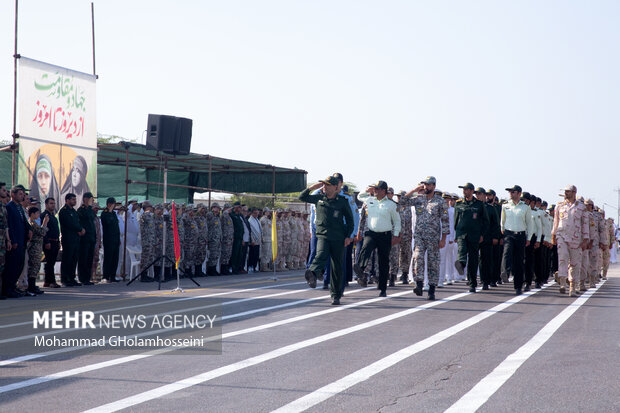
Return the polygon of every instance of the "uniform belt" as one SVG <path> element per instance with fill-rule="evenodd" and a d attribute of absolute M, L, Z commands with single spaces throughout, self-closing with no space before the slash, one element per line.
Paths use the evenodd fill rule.
<path fill-rule="evenodd" d="M 369 230 L 369 232 L 371 232 L 377 234 L 384 235 L 388 234 L 392 234 L 392 231 L 387 231 L 381 232 Z"/>
<path fill-rule="evenodd" d="M 525 231 L 517 231 L 505 230 L 506 233 L 509 233 L 517 235 L 525 234 Z"/>

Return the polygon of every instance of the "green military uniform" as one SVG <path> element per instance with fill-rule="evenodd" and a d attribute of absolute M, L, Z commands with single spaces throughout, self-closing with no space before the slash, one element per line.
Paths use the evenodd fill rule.
<path fill-rule="evenodd" d="M 82 229 L 77 211 L 66 203 L 61 209 L 58 214 L 62 237 L 61 283 L 71 286 L 76 285 L 75 276 L 75 271 L 78 260 L 79 253 L 80 237 L 78 234 Z"/>
<path fill-rule="evenodd" d="M 480 245 L 480 277 L 483 284 L 483 289 L 487 289 L 490 284 L 497 281 L 496 280 L 493 273 L 494 263 L 494 249 L 493 240 L 499 240 L 501 233 L 501 229 L 498 215 L 496 209 L 493 205 L 483 202 L 483 204 L 486 209 L 489 220 L 489 224 L 483 234 L 483 241 Z M 478 188 L 484 193 L 487 192 L 482 188 Z"/>
<path fill-rule="evenodd" d="M 78 213 L 80 225 L 84 228 L 85 233 L 80 239 L 78 263 L 78 276 L 80 281 L 84 284 L 89 284 L 92 273 L 92 265 L 94 257 L 94 250 L 96 242 L 95 214 L 91 206 L 87 206 L 83 203 L 78 209 Z"/>
<path fill-rule="evenodd" d="M 118 268 L 120 241 L 120 230 L 118 217 L 114 211 L 103 210 L 100 217 L 103 233 L 102 238 L 104 250 L 103 275 L 103 279 L 107 279 L 109 281 L 115 281 L 117 266 Z M 143 245 L 148 245 L 148 247 L 153 248 L 148 238 L 143 240 Z M 146 252 L 146 247 L 143 248 Z"/>
<path fill-rule="evenodd" d="M 308 270 L 313 274 L 322 274 L 328 259 L 331 260 L 330 290 L 332 299 L 337 300 L 341 299 L 343 282 L 342 261 L 344 254 L 344 241 L 352 232 L 354 228 L 353 216 L 347 199 L 339 194 L 330 199 L 323 192 L 312 196 L 307 188 L 298 197 L 303 202 L 316 204 L 316 234 L 317 240 L 316 255 Z M 337 185 L 338 181 L 333 176 L 324 180 L 331 185 Z M 313 284 L 309 283 L 312 288 L 316 287 L 316 278 Z M 332 177 L 336 182 L 331 184 Z M 308 271 L 306 276 L 308 280 Z"/>
<path fill-rule="evenodd" d="M 457 255 L 457 262 L 463 266 L 467 265 L 467 276 L 471 288 L 477 287 L 477 270 L 478 270 L 480 238 L 486 232 L 489 225 L 489 217 L 484 203 L 473 197 L 471 200 L 460 199 L 456 202 L 454 219 L 455 231 L 455 236 L 457 243 L 458 250 Z M 464 188 L 469 188 L 474 189 L 472 184 L 467 184 Z"/>
<path fill-rule="evenodd" d="M 6 247 L 6 232 L 8 228 L 8 223 L 7 212 L 5 206 L 0 201 L 0 275 L 1 275 L 4 270 L 5 263 Z M 2 292 L 2 277 L 0 276 L 0 297 Z"/>

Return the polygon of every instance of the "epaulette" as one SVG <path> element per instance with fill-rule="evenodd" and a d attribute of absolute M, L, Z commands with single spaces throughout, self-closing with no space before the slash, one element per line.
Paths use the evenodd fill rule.
<path fill-rule="evenodd" d="M 463 201 L 463 199 L 459 199 L 455 202 L 458 203 L 462 203 Z"/>

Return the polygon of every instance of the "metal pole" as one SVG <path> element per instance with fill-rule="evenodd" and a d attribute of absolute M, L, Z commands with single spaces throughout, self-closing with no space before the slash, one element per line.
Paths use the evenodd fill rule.
<path fill-rule="evenodd" d="M 124 233 L 125 247 L 123 251 L 122 266 L 122 275 L 125 279 L 126 271 L 126 262 L 127 240 L 127 234 L 128 224 L 127 222 L 130 214 L 128 202 L 128 185 L 129 179 L 128 172 L 129 152 L 129 148 L 130 147 L 126 146 L 126 158 L 125 156 L 126 165 L 125 163 L 126 168 L 125 191 L 125 205 L 127 209 L 125 212 L 124 229 Z"/>
<path fill-rule="evenodd" d="M 276 179 L 275 168 L 276 167 L 272 166 L 272 201 L 273 203 L 272 208 L 275 208 L 275 187 Z"/>
<path fill-rule="evenodd" d="M 94 9 L 94 2 L 91 2 L 91 20 L 92 42 L 92 48 L 93 70 L 93 74 L 96 78 L 96 74 L 95 53 L 95 30 Z"/>
<path fill-rule="evenodd" d="M 16 151 L 17 147 L 16 145 L 17 141 L 16 122 L 17 100 L 17 64 L 19 57 L 18 52 L 18 0 L 15 0 L 15 12 L 14 35 L 14 92 L 13 99 L 14 97 L 13 108 L 13 131 L 12 136 L 13 140 L 12 147 L 12 185 L 16 185 Z"/>
<path fill-rule="evenodd" d="M 212 158 L 213 157 L 209 156 L 209 162 L 208 181 L 208 187 L 211 188 L 212 188 Z M 211 190 L 209 190 L 208 201 L 208 205 L 210 211 L 211 208 Z"/>
<path fill-rule="evenodd" d="M 163 231 L 162 238 L 163 242 L 162 249 L 162 258 L 160 274 L 160 281 L 164 281 L 164 271 L 166 251 L 166 221 L 164 217 L 163 222 Z M 164 205 L 167 201 L 167 158 L 165 158 L 164 163 L 164 176 L 163 199 Z"/>

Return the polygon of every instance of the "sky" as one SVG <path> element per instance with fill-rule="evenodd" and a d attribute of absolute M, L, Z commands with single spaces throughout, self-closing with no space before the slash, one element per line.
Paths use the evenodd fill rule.
<path fill-rule="evenodd" d="M 579 194 L 591 198 L 615 217 L 620 184 L 616 160 L 620 151 L 620 53 L 620 2 L 616 1 L 349 1 L 255 1 L 173 1 L 95 1 L 97 89 L 97 132 L 141 140 L 149 112 L 193 118 L 192 152 L 305 169 L 310 183 L 338 171 L 360 188 L 381 178 L 398 191 L 412 189 L 426 175 L 436 176 L 438 189 L 458 193 L 458 185 L 470 182 L 505 195 L 504 188 L 517 184 L 554 204 L 565 185 L 576 184 Z M 92 74 L 90 0 L 20 0 L 18 52 L 24 56 Z M 9 140 L 12 134 L 14 1 L 6 0 L 0 4 L 0 139 Z"/>

